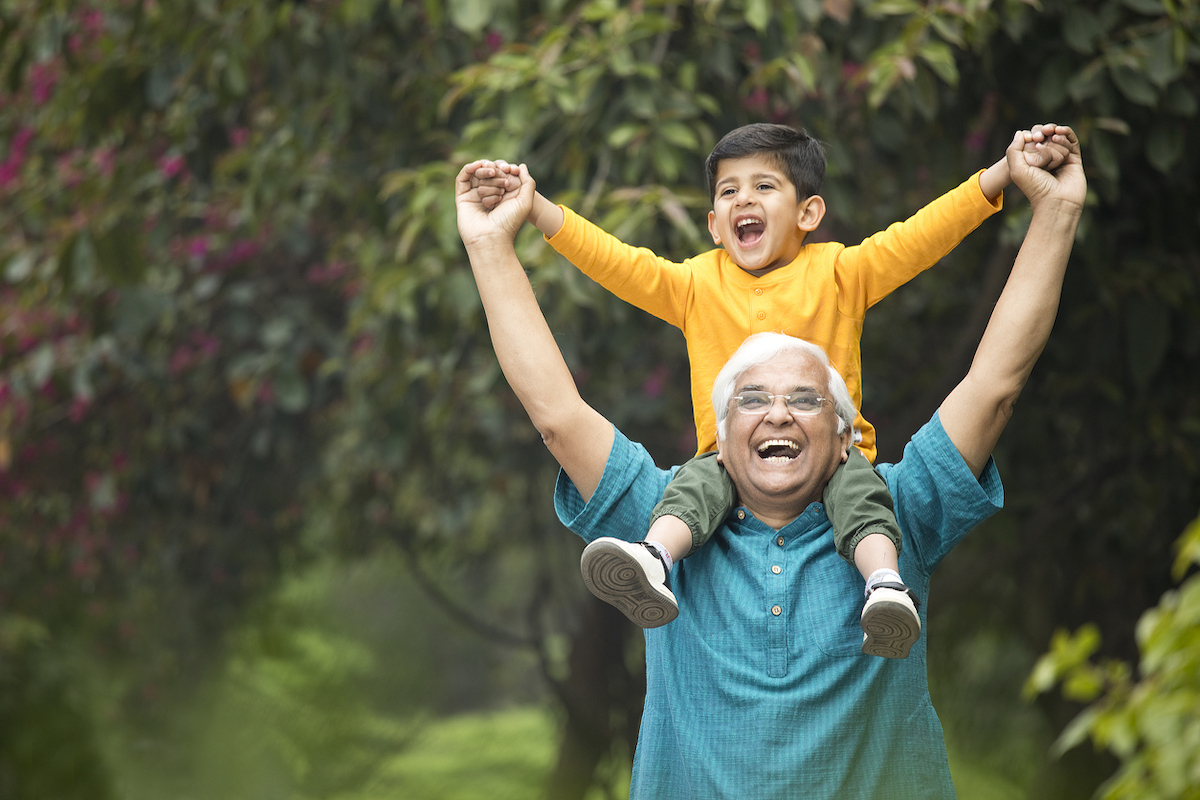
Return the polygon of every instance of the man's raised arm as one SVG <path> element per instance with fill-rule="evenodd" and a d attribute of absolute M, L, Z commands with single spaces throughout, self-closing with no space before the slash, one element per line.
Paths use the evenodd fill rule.
<path fill-rule="evenodd" d="M 567 366 L 547 324 L 513 246 L 514 235 L 528 216 L 536 187 L 524 165 L 520 165 L 520 188 L 506 193 L 492 211 L 486 211 L 477 188 L 471 188 L 475 171 L 489 169 L 488 162 L 473 162 L 460 170 L 455 187 L 458 228 L 466 248 L 485 311 L 494 348 L 503 372 L 548 447 L 586 501 L 596 490 L 615 437 L 610 423 L 582 400 Z"/>
<path fill-rule="evenodd" d="M 944 400 L 938 412 L 945 431 L 975 475 L 979 476 L 1013 411 L 1013 407 L 1047 341 L 1056 316 L 1065 272 L 1087 191 L 1078 141 L 1072 130 L 1060 138 L 1068 151 L 1065 162 L 1053 173 L 1029 165 L 1021 153 L 1028 133 L 1018 131 L 1006 153 L 1012 178 L 1032 204 L 1033 218 L 1002 294 L 996 304 L 967 376 Z"/>

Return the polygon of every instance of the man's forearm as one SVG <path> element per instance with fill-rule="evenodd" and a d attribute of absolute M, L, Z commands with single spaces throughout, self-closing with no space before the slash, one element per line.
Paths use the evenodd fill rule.
<path fill-rule="evenodd" d="M 541 311 L 525 273 L 510 242 L 481 242 L 468 245 L 468 255 L 486 314 L 495 352 L 505 376 L 538 430 L 550 424 L 549 413 L 565 395 L 576 392 L 575 384 Z"/>
<path fill-rule="evenodd" d="M 998 389 L 1015 397 L 1024 385 L 1049 337 L 1057 312 L 1066 268 L 1082 209 L 1073 203 L 1045 202 L 1035 210 L 1025 239 L 977 351 L 972 371 L 983 370 Z"/>

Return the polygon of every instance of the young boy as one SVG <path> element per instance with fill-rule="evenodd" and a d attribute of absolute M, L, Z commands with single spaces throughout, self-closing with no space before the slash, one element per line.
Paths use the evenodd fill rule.
<path fill-rule="evenodd" d="M 755 124 L 736 129 L 720 140 L 705 162 L 712 205 L 708 228 L 718 248 L 679 264 L 625 244 L 537 193 L 529 218 L 558 252 L 618 297 L 680 328 L 687 339 L 699 456 L 680 468 L 653 515 L 645 541 L 633 544 L 613 538 L 600 538 L 586 547 L 580 565 L 588 588 L 643 628 L 673 621 L 679 612 L 668 578 L 673 563 L 703 545 L 737 502 L 732 486 L 715 453 L 715 413 L 707 397 L 719 368 L 750 333 L 778 330 L 821 345 L 846 381 L 856 406 L 861 406 L 860 335 L 866 309 L 937 261 L 1001 206 L 1003 188 L 1011 181 L 1004 158 L 913 215 L 851 248 L 835 243 L 805 244 L 806 236 L 818 227 L 827 209 L 819 192 L 826 168 L 823 146 L 803 132 L 781 125 Z M 874 428 L 858 413 L 855 445 L 826 488 L 823 498 L 838 552 L 864 576 L 866 600 L 862 613 L 863 653 L 903 659 L 921 634 L 916 599 L 897 573 L 901 540 L 886 487 L 871 465 L 875 455 Z M 1055 138 L 1067 130 L 1044 124 L 1026 133 L 1028 161 L 1052 169 L 1067 151 Z M 475 173 L 494 203 L 515 185 L 515 168 L 502 161 Z M 782 398 L 794 415 L 821 414 L 828 403 L 800 391 Z M 736 398 L 740 412 L 757 413 L 778 398 L 745 393 Z M 795 458 L 799 443 L 782 441 L 765 448 L 763 458 Z"/>

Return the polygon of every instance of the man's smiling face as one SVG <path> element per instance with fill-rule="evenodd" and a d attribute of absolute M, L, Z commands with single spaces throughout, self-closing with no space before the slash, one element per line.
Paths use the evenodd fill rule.
<path fill-rule="evenodd" d="M 839 435 L 837 417 L 830 399 L 823 403 L 818 413 L 810 416 L 796 415 L 789 411 L 783 399 L 776 398 L 764 414 L 744 414 L 732 399 L 725 425 L 726 437 L 718 441 L 719 457 L 737 488 L 741 503 L 764 522 L 778 528 L 797 517 L 809 503 L 820 500 L 826 484 L 838 466 L 845 461 L 852 434 L 849 428 Z M 768 364 L 749 368 L 739 376 L 735 384 L 735 394 L 753 390 L 779 395 L 805 390 L 813 391 L 825 398 L 829 397 L 826 367 L 805 353 L 793 351 L 780 354 Z"/>
<path fill-rule="evenodd" d="M 815 228 L 824 212 L 823 200 L 817 195 L 797 201 L 795 187 L 775 160 L 764 155 L 723 160 L 718 166 L 715 184 L 714 209 L 709 215 L 709 228 L 715 243 L 723 245 L 736 265 L 753 275 L 763 275 L 794 260 L 799 253 L 806 234 Z M 814 205 L 819 205 L 819 214 L 814 214 Z"/>

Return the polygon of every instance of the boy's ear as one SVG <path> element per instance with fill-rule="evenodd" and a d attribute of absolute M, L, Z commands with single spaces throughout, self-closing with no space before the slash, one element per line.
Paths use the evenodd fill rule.
<path fill-rule="evenodd" d="M 797 221 L 797 227 L 806 232 L 811 232 L 817 228 L 825 215 L 826 207 L 824 199 L 819 195 L 811 195 L 800 204 Z"/>
<path fill-rule="evenodd" d="M 713 240 L 714 244 L 719 245 L 721 244 L 721 239 L 715 224 L 715 212 L 711 210 L 708 214 L 708 227 Z"/>

